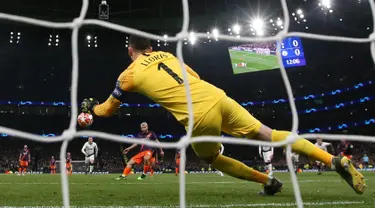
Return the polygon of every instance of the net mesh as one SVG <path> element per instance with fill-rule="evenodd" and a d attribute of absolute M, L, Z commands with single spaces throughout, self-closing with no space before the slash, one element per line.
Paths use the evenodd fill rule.
<path fill-rule="evenodd" d="M 66 152 L 69 141 L 75 137 L 90 135 L 108 139 L 114 141 L 141 144 L 145 144 L 156 147 L 171 148 L 176 148 L 181 149 L 180 173 L 185 173 L 186 148 L 191 142 L 191 138 L 193 127 L 193 110 L 188 82 L 185 83 L 187 102 L 189 113 L 189 120 L 187 134 L 176 143 L 157 143 L 148 141 L 129 138 L 125 140 L 121 136 L 101 132 L 91 131 L 76 131 L 76 119 L 78 115 L 77 88 L 78 90 L 78 64 L 79 60 L 78 53 L 78 36 L 79 30 L 82 25 L 95 25 L 125 33 L 141 36 L 155 40 L 162 39 L 163 37 L 127 27 L 99 20 L 91 19 L 85 19 L 89 4 L 89 0 L 83 0 L 80 15 L 71 22 L 58 23 L 2 13 L 0 13 L 0 19 L 2 19 L 30 24 L 49 28 L 64 29 L 68 28 L 72 30 L 71 44 L 72 46 L 72 68 L 71 91 L 71 118 L 69 128 L 65 130 L 61 136 L 47 139 L 38 135 L 25 132 L 0 126 L 0 132 L 18 137 L 41 142 L 62 142 L 60 153 L 60 160 L 65 161 Z M 272 143 L 259 141 L 220 137 L 204 136 L 195 138 L 193 142 L 206 142 L 211 141 L 241 145 L 266 146 L 279 147 L 287 144 L 286 159 L 293 186 L 297 207 L 302 208 L 303 204 L 297 179 L 291 159 L 291 144 L 300 136 L 309 139 L 323 137 L 328 140 L 338 140 L 342 139 L 369 142 L 375 142 L 375 137 L 352 135 L 307 134 L 298 135 L 297 132 L 299 120 L 290 83 L 280 55 L 280 44 L 277 44 L 277 55 L 281 73 L 287 93 L 292 115 L 292 126 L 291 133 L 285 141 Z M 290 21 L 286 0 L 281 0 L 281 2 L 285 24 L 284 29 L 275 36 L 269 37 L 260 37 L 254 38 L 248 37 L 244 37 L 240 39 L 227 35 L 219 35 L 218 39 L 243 42 L 283 41 L 281 40 L 286 37 L 295 36 L 326 41 L 348 42 L 355 43 L 371 43 L 371 54 L 375 63 L 375 4 L 373 0 L 369 1 L 373 19 L 374 29 L 373 33 L 367 38 L 355 38 L 336 36 L 330 36 L 298 32 L 288 32 Z M 184 40 L 189 38 L 188 28 L 189 22 L 189 9 L 188 0 L 182 0 L 183 12 L 183 23 L 181 32 L 172 37 L 168 37 L 166 41 L 173 41 L 177 42 L 177 55 L 181 64 L 184 79 L 187 80 L 187 75 L 184 65 L 182 49 Z M 63 201 L 63 207 L 70 207 L 68 183 L 68 179 L 66 174 L 61 174 Z M 185 190 L 185 174 L 180 174 L 179 193 L 180 198 L 179 202 L 181 207 L 186 207 Z M 197 33 L 195 37 L 200 38 L 206 37 L 205 33 Z M 60 163 L 60 169 L 64 169 L 64 163 Z"/>

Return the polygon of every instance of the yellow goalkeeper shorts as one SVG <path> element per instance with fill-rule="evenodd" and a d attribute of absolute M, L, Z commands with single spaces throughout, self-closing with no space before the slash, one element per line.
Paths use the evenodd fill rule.
<path fill-rule="evenodd" d="M 204 116 L 195 123 L 193 133 L 193 137 L 200 136 L 220 136 L 222 131 L 226 133 L 235 137 L 242 137 L 251 138 L 255 136 L 258 132 L 262 124 L 255 118 L 245 109 L 235 101 L 228 97 L 224 97 Z M 207 142 L 202 143 L 193 143 L 192 146 L 194 150 L 199 157 L 203 159 L 212 159 L 218 155 L 221 144 L 219 143 Z"/>

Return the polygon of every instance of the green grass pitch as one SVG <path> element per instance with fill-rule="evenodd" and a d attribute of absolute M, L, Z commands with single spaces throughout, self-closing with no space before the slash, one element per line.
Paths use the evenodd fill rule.
<path fill-rule="evenodd" d="M 238 74 L 243 73 L 260 71 L 269 70 L 277 68 L 279 68 L 279 66 L 276 55 L 260 55 L 250 52 L 234 50 L 229 50 L 230 55 L 234 74 Z M 246 67 L 235 67 L 234 63 L 239 63 L 242 62 L 247 63 Z"/>
<path fill-rule="evenodd" d="M 112 180 L 118 175 L 75 175 L 69 176 L 69 182 L 71 206 L 80 207 L 96 206 L 105 208 L 109 206 L 121 208 L 156 208 L 179 207 L 179 185 L 178 178 L 173 174 L 162 174 L 147 178 L 143 181 L 136 181 L 137 174 L 130 176 L 127 180 L 117 181 Z M 215 174 L 186 174 L 186 198 L 188 207 L 206 208 L 227 207 L 263 207 L 296 207 L 290 178 L 288 173 L 275 173 L 275 176 L 284 181 L 284 188 L 282 192 L 274 196 L 260 196 L 256 193 L 261 189 L 259 184 L 236 179 L 227 176 L 221 177 Z M 368 172 L 364 174 L 367 180 L 368 187 L 364 195 L 358 195 L 332 171 L 319 176 L 315 173 L 298 173 L 298 177 L 303 199 L 306 207 L 327 207 L 332 208 L 351 207 L 366 208 L 375 207 L 375 193 L 373 187 L 375 187 L 375 173 Z M 0 207 L 5 205 L 9 208 L 21 206 L 30 207 L 42 206 L 46 208 L 62 206 L 60 175 L 28 175 L 24 176 L 8 175 L 0 175 Z"/>

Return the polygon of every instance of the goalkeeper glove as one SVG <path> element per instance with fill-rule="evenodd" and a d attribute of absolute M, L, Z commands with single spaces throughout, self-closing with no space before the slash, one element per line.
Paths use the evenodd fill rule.
<path fill-rule="evenodd" d="M 93 108 L 100 103 L 95 99 L 93 98 L 86 98 L 86 100 L 85 98 L 81 104 L 81 111 L 85 113 L 89 113 L 93 112 Z"/>

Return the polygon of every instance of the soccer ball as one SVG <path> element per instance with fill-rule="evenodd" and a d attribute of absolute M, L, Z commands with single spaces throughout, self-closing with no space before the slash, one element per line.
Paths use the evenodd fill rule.
<path fill-rule="evenodd" d="M 77 121 L 80 126 L 84 128 L 91 126 L 93 122 L 93 118 L 92 114 L 86 113 L 81 113 L 78 117 Z"/>

